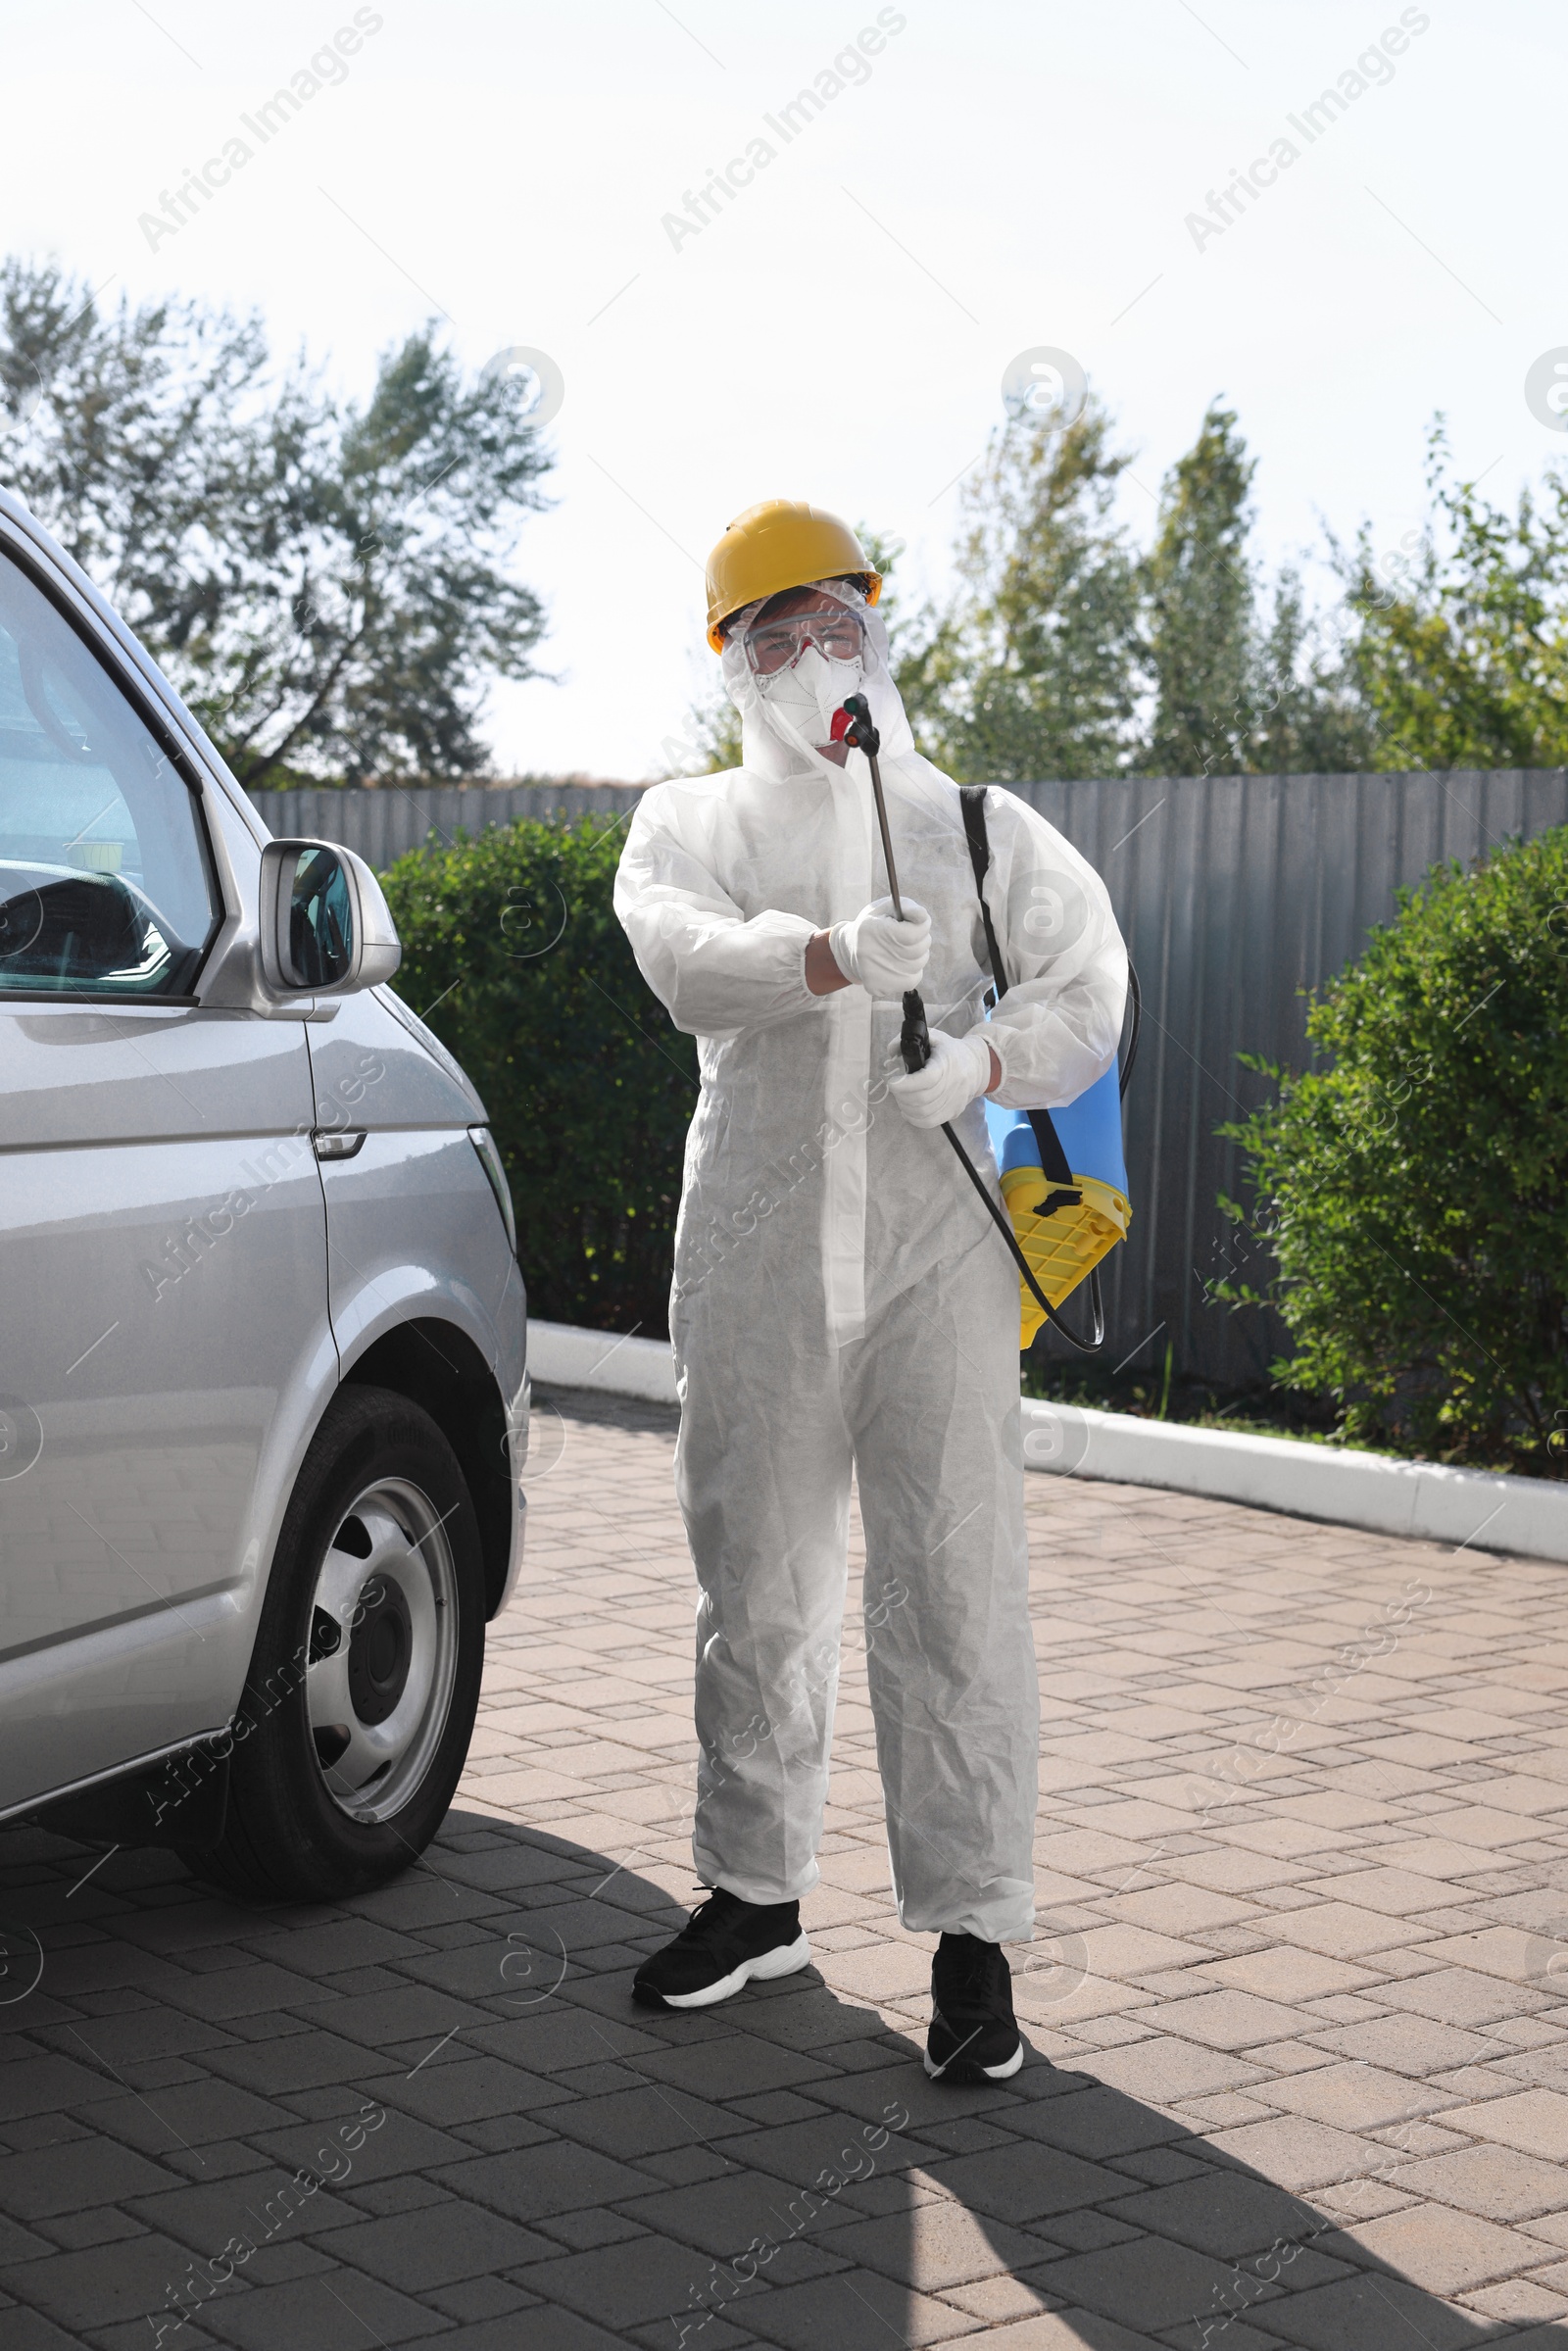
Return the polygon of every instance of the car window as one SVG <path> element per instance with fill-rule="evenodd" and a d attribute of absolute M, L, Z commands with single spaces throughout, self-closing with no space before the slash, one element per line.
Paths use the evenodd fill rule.
<path fill-rule="evenodd" d="M 172 759 L 97 658 L 28 574 L 0 549 L 0 994 L 177 996 L 188 992 L 219 910 L 199 807 Z"/>

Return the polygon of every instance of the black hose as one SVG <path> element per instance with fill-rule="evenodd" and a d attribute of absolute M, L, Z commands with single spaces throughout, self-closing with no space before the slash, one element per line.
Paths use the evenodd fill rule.
<path fill-rule="evenodd" d="M 998 1206 L 951 1123 L 944 1122 L 942 1129 L 1016 1263 L 1024 1283 L 1050 1322 L 1079 1352 L 1094 1353 L 1104 1346 L 1105 1328 L 1098 1266 L 1092 1269 L 1089 1279 L 1094 1337 L 1084 1341 L 1070 1327 L 1043 1292 L 1015 1237 L 1005 1211 Z"/>
<path fill-rule="evenodd" d="M 1136 1061 L 1141 1026 L 1141 991 L 1135 967 L 1128 959 L 1128 990 L 1131 1014 L 1131 1025 L 1127 1049 L 1121 1063 L 1119 1079 L 1119 1098 L 1125 1099 Z"/>

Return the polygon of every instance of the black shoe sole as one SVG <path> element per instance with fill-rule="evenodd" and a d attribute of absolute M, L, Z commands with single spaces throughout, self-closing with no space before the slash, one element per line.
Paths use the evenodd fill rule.
<path fill-rule="evenodd" d="M 752 1981 L 769 1981 L 797 1972 L 810 1964 L 810 1946 L 804 1931 L 791 1943 L 780 1945 L 742 1963 L 728 1975 L 688 1994 L 666 1994 L 634 1979 L 632 1996 L 636 2004 L 678 2012 L 709 2007 L 733 1996 Z"/>
<path fill-rule="evenodd" d="M 934 2081 L 958 2086 L 982 2086 L 1011 2078 L 1020 2070 L 1023 2058 L 1023 2045 L 1020 2038 L 1010 2057 L 998 2066 L 988 2067 L 968 2058 L 956 2056 L 943 2065 L 933 2060 L 929 2048 L 924 2053 L 923 2062 L 926 2075 Z"/>

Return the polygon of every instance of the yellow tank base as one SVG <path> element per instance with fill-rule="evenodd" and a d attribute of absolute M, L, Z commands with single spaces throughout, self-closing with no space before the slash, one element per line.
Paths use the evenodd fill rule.
<path fill-rule="evenodd" d="M 1000 1180 L 1016 1241 L 1042 1292 L 1056 1308 L 1128 1232 L 1132 1215 L 1127 1198 L 1108 1183 L 1074 1173 L 1072 1183 L 1083 1196 L 1078 1206 L 1056 1208 L 1049 1217 L 1037 1213 L 1051 1187 L 1038 1165 L 1004 1171 Z M 1020 1277 L 1021 1321 L 1020 1349 L 1028 1347 L 1046 1317 Z"/>

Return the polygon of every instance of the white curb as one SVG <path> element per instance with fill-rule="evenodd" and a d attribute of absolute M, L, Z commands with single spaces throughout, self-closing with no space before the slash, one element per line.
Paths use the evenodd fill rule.
<path fill-rule="evenodd" d="M 1466 1471 L 1298 1442 L 1198 1428 L 1027 1398 L 1022 1405 L 1024 1464 L 1033 1470 L 1176 1491 L 1386 1534 L 1568 1563 L 1568 1483 Z M 669 1343 L 534 1320 L 528 1330 L 528 1368 L 536 1381 L 667 1404 L 677 1402 Z"/>
<path fill-rule="evenodd" d="M 1568 1483 L 1462 1470 L 1288 1440 L 1184 1426 L 1026 1398 L 1023 1408 L 1025 1465 L 1048 1472 L 1168 1489 L 1394 1535 L 1568 1563 Z"/>
<path fill-rule="evenodd" d="M 546 1383 L 670 1404 L 677 1402 L 670 1342 L 613 1335 L 530 1318 L 527 1337 L 527 1357 L 529 1378 Z"/>

